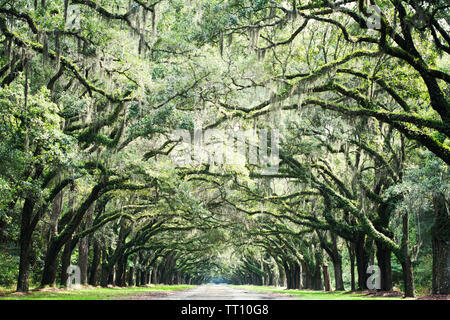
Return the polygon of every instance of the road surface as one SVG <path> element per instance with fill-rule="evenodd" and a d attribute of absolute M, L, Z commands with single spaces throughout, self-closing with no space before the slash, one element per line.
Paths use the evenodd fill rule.
<path fill-rule="evenodd" d="M 249 290 L 239 289 L 225 285 L 208 284 L 185 290 L 166 292 L 159 294 L 155 292 L 151 292 L 150 294 L 144 294 L 132 297 L 131 299 L 140 300 L 292 300 L 297 298 L 291 295 L 285 294 L 261 292 Z"/>

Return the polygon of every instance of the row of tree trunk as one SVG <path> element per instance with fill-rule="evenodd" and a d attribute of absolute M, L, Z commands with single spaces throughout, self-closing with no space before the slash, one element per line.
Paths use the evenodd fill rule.
<path fill-rule="evenodd" d="M 263 277 L 249 268 L 233 281 L 239 284 L 268 285 L 283 286 L 289 289 L 303 289 L 322 290 L 329 291 L 333 290 L 331 280 L 329 266 L 322 254 L 322 248 L 327 253 L 333 266 L 335 290 L 341 291 L 345 290 L 343 279 L 343 273 L 342 256 L 337 245 L 337 238 L 333 233 L 331 236 L 331 242 L 327 242 L 322 237 L 321 242 L 321 247 L 316 249 L 310 258 L 301 260 L 295 259 L 288 255 L 277 257 L 276 261 L 278 261 L 276 270 L 274 270 L 264 263 L 261 269 L 264 273 Z M 361 237 L 352 242 L 348 241 L 347 245 L 350 261 L 351 285 L 351 290 L 367 290 L 367 281 L 370 275 L 367 271 L 369 266 L 375 264 L 375 260 L 374 250 L 376 253 L 377 264 L 380 269 L 380 290 L 385 291 L 390 291 L 393 287 L 392 280 L 391 257 L 391 251 L 382 244 L 367 239 L 367 237 Z"/>
<path fill-rule="evenodd" d="M 44 279 L 48 283 L 56 283 L 57 268 L 60 268 L 59 281 L 61 285 L 65 285 L 67 280 L 67 269 L 71 263 L 72 252 L 78 244 L 79 254 L 78 264 L 81 271 L 81 283 L 86 284 L 106 286 L 110 284 L 122 286 L 132 283 L 139 285 L 150 283 L 161 283 L 170 284 L 194 282 L 198 283 L 199 279 L 191 279 L 176 272 L 174 256 L 168 255 L 142 269 L 128 266 L 129 257 L 120 254 L 111 259 L 107 249 L 101 246 L 98 240 L 89 240 L 89 236 L 81 239 L 69 239 L 64 245 L 62 252 L 56 255 L 49 266 L 52 272 L 46 273 L 52 275 L 52 279 Z M 314 263 L 299 262 L 285 257 L 279 257 L 278 275 L 266 265 L 262 266 L 264 276 L 250 272 L 241 278 L 239 282 L 261 285 L 284 285 L 290 289 L 301 289 L 332 290 L 328 266 L 321 257 L 317 256 Z M 349 252 L 351 279 L 351 290 L 367 290 L 367 280 L 369 276 L 367 269 L 369 265 L 373 265 L 375 257 L 380 270 L 381 290 L 390 291 L 393 287 L 392 279 L 391 260 L 392 252 L 384 243 L 372 240 L 365 236 L 361 236 L 353 241 L 347 241 L 347 247 Z M 432 292 L 436 294 L 450 294 L 450 221 L 448 213 L 448 206 L 442 194 L 436 194 L 434 198 L 435 220 L 432 232 L 433 266 L 432 275 Z M 32 224 L 33 203 L 30 199 L 30 203 L 25 202 L 22 213 L 21 252 L 21 261 L 18 286 L 23 291 L 28 290 L 28 283 L 30 263 L 30 253 L 31 233 L 26 226 Z M 331 241 L 321 238 L 321 246 L 328 255 L 333 265 L 336 290 L 345 290 L 343 282 L 342 258 L 337 246 L 336 234 L 331 233 Z M 404 241 L 404 254 L 398 261 L 402 264 L 406 296 L 414 296 L 414 282 L 412 265 L 408 245 L 408 214 L 403 215 Z M 89 228 L 92 222 L 92 205 L 87 215 L 83 228 Z M 56 198 L 54 204 L 54 212 L 60 211 L 60 199 Z M 53 234 L 56 230 L 56 223 L 49 232 Z M 69 200 L 69 208 L 73 204 Z"/>

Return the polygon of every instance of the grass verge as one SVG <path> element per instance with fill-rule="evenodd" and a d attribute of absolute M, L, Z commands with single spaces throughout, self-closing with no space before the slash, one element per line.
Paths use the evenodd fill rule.
<path fill-rule="evenodd" d="M 156 285 L 145 287 L 112 288 L 90 287 L 84 287 L 80 289 L 75 289 L 71 290 L 55 288 L 48 288 L 36 290 L 32 290 L 28 293 L 3 292 L 0 296 L 0 300 L 108 300 L 117 299 L 153 293 L 162 293 L 170 291 L 190 289 L 196 286 L 189 285 Z"/>
<path fill-rule="evenodd" d="M 394 297 L 372 296 L 366 292 L 360 293 L 361 292 L 338 291 L 327 292 L 323 291 L 303 290 L 288 290 L 277 287 L 265 286 L 240 285 L 238 286 L 231 286 L 238 289 L 251 290 L 255 291 L 277 293 L 293 295 L 300 299 L 309 300 L 402 300 L 402 297 Z"/>

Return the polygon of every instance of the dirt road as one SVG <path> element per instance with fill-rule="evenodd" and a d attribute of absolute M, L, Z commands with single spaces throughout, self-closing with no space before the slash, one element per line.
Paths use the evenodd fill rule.
<path fill-rule="evenodd" d="M 157 292 L 153 292 L 150 294 L 144 294 L 130 298 L 136 300 L 293 300 L 297 297 L 285 294 L 268 293 L 234 288 L 226 285 L 221 285 L 209 284 L 196 287 L 192 289 L 170 292 L 166 292 L 159 294 Z"/>

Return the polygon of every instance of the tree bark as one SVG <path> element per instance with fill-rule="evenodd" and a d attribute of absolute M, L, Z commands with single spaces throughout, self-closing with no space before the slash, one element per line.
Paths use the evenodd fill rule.
<path fill-rule="evenodd" d="M 280 265 L 278 265 L 278 269 L 280 274 L 279 281 L 280 286 L 285 287 L 287 286 L 286 274 L 283 267 Z"/>
<path fill-rule="evenodd" d="M 322 264 L 323 260 L 321 252 L 318 249 L 315 254 L 315 267 L 313 277 L 313 289 L 318 290 L 323 290 L 322 275 Z"/>
<path fill-rule="evenodd" d="M 313 277 L 313 289 L 316 290 L 322 290 L 323 288 L 321 270 L 321 266 L 320 264 L 316 264 L 316 265 Z"/>
<path fill-rule="evenodd" d="M 128 260 L 126 256 L 125 256 L 121 259 L 122 261 L 120 267 L 122 269 L 120 278 L 115 281 L 122 287 L 125 287 L 127 282 L 127 262 Z"/>
<path fill-rule="evenodd" d="M 324 285 L 325 291 L 331 291 L 331 281 L 328 266 L 329 265 L 325 264 L 321 267 L 323 268 L 323 273 Z"/>
<path fill-rule="evenodd" d="M 409 257 L 408 256 L 402 264 L 403 277 L 405 288 L 405 297 L 415 297 L 415 292 L 414 281 L 413 270 L 411 261 Z"/>
<path fill-rule="evenodd" d="M 303 281 L 303 288 L 306 289 L 311 289 L 313 288 L 312 283 L 312 278 L 310 269 L 305 262 L 302 262 L 302 267 L 303 273 L 302 271 Z"/>
<path fill-rule="evenodd" d="M 23 292 L 27 292 L 29 289 L 29 282 L 30 260 L 30 251 L 31 247 L 32 235 L 33 230 L 30 228 L 31 220 L 32 215 L 34 207 L 34 203 L 32 199 L 27 198 L 24 203 L 22 211 L 21 223 L 20 236 L 19 245 L 20 243 L 20 250 L 19 273 L 17 283 L 17 291 Z"/>
<path fill-rule="evenodd" d="M 158 284 L 158 268 L 156 264 L 153 269 L 152 275 L 153 277 L 152 283 L 154 284 Z"/>
<path fill-rule="evenodd" d="M 338 261 L 333 262 L 334 273 L 335 281 L 335 286 L 336 286 L 335 290 L 338 291 L 345 291 L 344 283 L 343 281 L 343 277 L 342 262 L 340 258 Z"/>
<path fill-rule="evenodd" d="M 89 247 L 89 236 L 85 236 L 79 240 L 79 246 L 78 265 L 80 269 L 80 280 L 82 285 L 86 285 L 88 282 L 88 269 Z M 91 205 L 87 212 L 85 228 L 87 229 L 92 226 L 92 217 L 94 205 Z"/>
<path fill-rule="evenodd" d="M 291 288 L 294 289 L 299 289 L 300 281 L 300 269 L 298 264 L 296 261 L 292 261 L 290 264 L 291 280 Z"/>
<path fill-rule="evenodd" d="M 380 269 L 380 278 L 381 286 L 380 290 L 385 291 L 391 291 L 393 287 L 392 279 L 391 256 L 392 251 L 387 247 L 385 243 L 375 240 L 377 262 Z M 378 217 L 374 223 L 376 229 L 380 232 L 384 234 L 389 238 L 393 239 L 393 235 L 389 228 L 389 223 L 392 210 L 391 206 L 386 202 L 379 205 L 377 211 Z M 380 180 L 375 189 L 376 194 L 380 195 L 381 191 L 381 186 L 387 183 L 386 180 L 387 173 L 379 172 Z"/>
<path fill-rule="evenodd" d="M 378 265 L 380 269 L 381 285 L 381 291 L 391 291 L 393 288 L 392 278 L 391 259 L 391 250 L 384 245 L 383 243 L 376 241 L 377 252 L 376 253 Z"/>
<path fill-rule="evenodd" d="M 347 247 L 348 247 L 350 262 L 351 283 L 351 291 L 355 291 L 356 290 L 355 271 L 355 250 L 354 248 L 355 246 L 353 242 L 350 242 Z"/>
<path fill-rule="evenodd" d="M 303 270 L 302 265 L 300 262 L 298 265 L 299 272 L 298 279 L 298 289 L 302 289 L 303 287 Z"/>
<path fill-rule="evenodd" d="M 89 277 L 89 284 L 93 286 L 96 286 L 98 282 L 98 272 L 101 259 L 101 250 L 100 245 L 97 240 L 95 240 L 93 246 L 94 250 L 93 251 L 93 256 L 91 264 L 90 272 Z"/>
<path fill-rule="evenodd" d="M 45 259 L 46 262 L 44 266 L 41 283 L 42 286 L 49 285 L 55 285 L 56 281 L 56 277 L 57 269 L 58 262 L 59 248 L 56 248 L 56 244 L 52 242 L 51 242 L 47 250 L 46 256 Z"/>
<path fill-rule="evenodd" d="M 16 290 L 20 292 L 27 292 L 29 289 L 29 281 L 30 259 L 30 247 L 31 237 L 28 237 L 24 231 L 23 235 L 21 232 L 20 247 L 20 252 L 19 273 L 17 282 L 17 286 Z"/>
<path fill-rule="evenodd" d="M 62 209 L 63 197 L 63 191 L 60 191 L 55 197 L 53 201 L 52 208 L 52 212 L 50 218 L 50 225 L 49 240 L 51 240 L 53 236 L 57 234 L 58 230 L 58 220 L 61 214 Z M 61 172 L 58 173 L 58 178 L 57 183 L 61 183 Z"/>
<path fill-rule="evenodd" d="M 72 239 L 65 244 L 63 252 L 61 256 L 61 260 L 60 281 L 60 285 L 62 286 L 66 286 L 66 283 L 68 278 L 67 269 L 71 264 L 71 258 L 73 250 L 75 247 L 76 243 Z"/>
<path fill-rule="evenodd" d="M 145 286 L 147 284 L 146 281 L 146 272 L 147 271 L 143 270 L 141 272 L 141 276 L 140 283 L 141 281 L 141 286 Z"/>
<path fill-rule="evenodd" d="M 115 280 L 114 273 L 115 269 L 113 265 L 111 268 L 110 266 L 110 271 L 108 275 L 107 281 L 107 285 L 114 285 Z"/>
<path fill-rule="evenodd" d="M 107 252 L 106 248 L 102 248 L 102 261 L 101 266 L 102 264 L 101 272 L 101 276 L 100 285 L 103 287 L 107 287 L 108 285 L 109 278 L 111 271 L 112 268 L 108 265 L 108 261 Z"/>
<path fill-rule="evenodd" d="M 283 265 L 286 277 L 287 289 L 293 289 L 292 278 L 292 274 L 287 261 L 283 261 Z"/>
<path fill-rule="evenodd" d="M 134 268 L 132 267 L 130 267 L 128 273 L 128 278 L 127 280 L 128 286 L 133 286 L 135 285 L 134 280 Z"/>
<path fill-rule="evenodd" d="M 367 270 L 369 262 L 370 256 L 370 252 L 372 248 L 371 242 L 368 242 L 365 236 L 361 236 L 356 242 L 356 252 L 355 252 L 358 277 L 358 289 L 363 290 L 367 289 L 366 284 L 368 277 Z"/>
<path fill-rule="evenodd" d="M 118 258 L 116 267 L 115 278 L 115 285 L 118 286 L 122 286 L 123 268 L 123 257 L 121 254 Z"/>
<path fill-rule="evenodd" d="M 402 217 L 402 222 L 403 226 L 402 227 L 403 230 L 402 248 L 403 261 L 401 263 L 402 267 L 404 284 L 405 290 L 405 297 L 415 297 L 414 277 L 413 273 L 413 269 L 411 259 L 409 252 L 409 213 L 405 212 Z"/>
<path fill-rule="evenodd" d="M 450 294 L 450 222 L 449 211 L 444 194 L 435 192 L 433 195 L 433 203 L 435 215 L 433 228 L 432 229 L 432 254 L 433 258 L 432 277 L 432 294 Z"/>
<path fill-rule="evenodd" d="M 137 286 L 141 286 L 142 284 L 140 280 L 141 280 L 141 271 L 138 267 L 136 270 L 136 277 L 135 275 L 136 280 L 134 281 L 136 281 L 135 285 Z"/>
<path fill-rule="evenodd" d="M 122 269 L 123 269 L 122 274 L 122 278 L 120 280 L 120 286 L 122 287 L 126 287 L 127 285 L 127 276 L 128 276 L 127 272 L 128 268 L 127 270 L 127 265 L 126 260 L 123 264 Z"/>
<path fill-rule="evenodd" d="M 332 261 L 333 265 L 335 281 L 336 290 L 339 291 L 343 291 L 345 290 L 343 281 L 342 268 L 342 259 L 341 255 L 337 246 L 337 237 L 335 233 L 331 232 L 330 231 L 331 239 L 331 244 L 330 248 L 325 248 L 326 251 L 329 255 Z"/>

